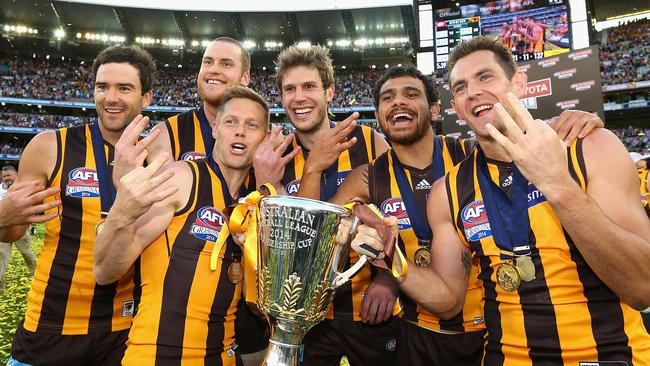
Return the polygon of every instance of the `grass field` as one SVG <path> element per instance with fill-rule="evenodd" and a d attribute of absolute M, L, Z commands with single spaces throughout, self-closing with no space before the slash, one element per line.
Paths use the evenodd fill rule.
<path fill-rule="evenodd" d="M 23 318 L 26 306 L 26 301 L 31 282 L 31 277 L 25 264 L 22 255 L 13 247 L 11 260 L 5 276 L 6 287 L 5 291 L 0 292 L 0 365 L 5 365 L 7 361 L 11 348 L 12 338 L 17 325 Z M 33 237 L 33 249 L 37 257 L 44 240 L 44 225 L 37 225 L 35 229 L 36 233 Z"/>

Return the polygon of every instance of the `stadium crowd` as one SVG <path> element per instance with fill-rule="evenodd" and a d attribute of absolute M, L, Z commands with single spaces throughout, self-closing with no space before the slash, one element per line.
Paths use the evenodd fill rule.
<path fill-rule="evenodd" d="M 615 129 L 611 129 L 618 137 L 623 143 L 629 151 L 634 152 L 650 152 L 650 128 L 643 128 L 628 126 L 627 128 Z"/>
<path fill-rule="evenodd" d="M 607 41 L 600 46 L 601 74 L 603 85 L 609 85 L 641 81 L 650 80 L 650 60 L 647 55 L 650 54 L 650 19 L 641 19 L 615 28 L 609 29 L 607 35 Z"/>

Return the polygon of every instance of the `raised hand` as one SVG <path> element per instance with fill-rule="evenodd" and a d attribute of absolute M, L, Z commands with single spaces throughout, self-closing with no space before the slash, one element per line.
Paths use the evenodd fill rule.
<path fill-rule="evenodd" d="M 147 155 L 147 147 L 160 133 L 159 129 L 153 129 L 149 135 L 143 139 L 139 140 L 140 135 L 146 128 L 150 119 L 139 114 L 126 128 L 118 141 L 115 145 L 114 163 L 113 172 L 113 182 L 119 191 L 121 178 L 134 169 L 139 166 L 141 167 Z M 135 164 L 140 161 L 139 165 Z"/>
<path fill-rule="evenodd" d="M 164 184 L 175 175 L 171 169 L 160 171 L 162 166 L 170 157 L 165 153 L 151 163 L 146 167 L 142 166 L 146 154 L 139 154 L 136 162 L 136 167 L 121 178 L 120 185 L 114 206 L 119 211 L 119 215 L 123 217 L 126 221 L 133 222 L 149 210 L 152 205 L 165 199 L 177 192 L 179 188 L 176 185 Z"/>
<path fill-rule="evenodd" d="M 516 97 L 512 93 L 508 93 L 507 97 L 500 103 L 495 104 L 496 115 L 506 129 L 505 135 L 500 132 L 491 124 L 486 125 L 487 130 L 490 135 L 507 153 L 510 158 L 517 166 L 523 175 L 543 192 L 548 185 L 567 182 L 566 178 L 571 179 L 568 172 L 566 144 L 562 141 L 551 127 L 539 120 L 535 120 Z"/>
<path fill-rule="evenodd" d="M 10 187 L 0 204 L 0 227 L 6 227 L 16 225 L 22 225 L 45 222 L 57 217 L 58 213 L 55 212 L 43 215 L 39 214 L 50 209 L 61 205 L 61 200 L 56 200 L 46 203 L 42 203 L 44 199 L 59 193 L 60 189 L 57 187 L 46 188 L 37 180 L 30 181 L 18 182 Z"/>
<path fill-rule="evenodd" d="M 281 126 L 275 125 L 256 150 L 253 160 L 253 165 L 258 188 L 265 183 L 273 184 L 276 189 L 282 186 L 281 181 L 284 174 L 286 164 L 290 161 L 302 150 L 298 147 L 285 156 L 283 156 L 288 147 L 293 140 L 294 135 L 290 134 L 281 141 Z"/>
<path fill-rule="evenodd" d="M 343 121 L 338 123 L 334 128 L 330 128 L 321 135 L 310 150 L 309 158 L 306 163 L 305 169 L 314 172 L 322 172 L 326 170 L 338 159 L 340 154 L 354 145 L 357 141 L 356 136 L 349 140 L 347 138 L 350 133 L 353 132 L 356 126 L 356 121 L 359 117 L 359 113 L 355 112 Z"/>

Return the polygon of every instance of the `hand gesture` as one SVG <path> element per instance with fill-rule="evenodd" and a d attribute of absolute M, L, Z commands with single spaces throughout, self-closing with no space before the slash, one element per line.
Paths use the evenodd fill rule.
<path fill-rule="evenodd" d="M 37 179 L 32 181 L 17 182 L 10 187 L 0 203 L 0 227 L 6 227 L 16 225 L 22 225 L 45 222 L 57 217 L 58 213 L 55 212 L 43 215 L 38 215 L 52 208 L 61 206 L 61 200 L 56 200 L 43 204 L 44 199 L 59 193 L 60 189 L 56 187 L 45 188 Z"/>
<path fill-rule="evenodd" d="M 121 216 L 129 222 L 133 222 L 149 210 L 152 205 L 165 199 L 177 192 L 179 188 L 177 186 L 165 184 L 174 174 L 171 168 L 163 171 L 159 172 L 164 163 L 169 159 L 169 155 L 165 153 L 151 163 L 146 167 L 142 166 L 146 154 L 139 154 L 136 162 L 136 167 L 125 175 L 120 181 L 120 190 L 118 190 L 114 207 L 118 209 Z"/>
<path fill-rule="evenodd" d="M 322 134 L 311 149 L 306 165 L 305 169 L 309 169 L 314 172 L 323 172 L 329 168 L 334 162 L 338 160 L 340 154 L 354 145 L 357 141 L 356 136 L 349 140 L 347 138 L 350 133 L 354 131 L 359 114 L 358 111 L 354 113 L 334 127 L 329 129 Z"/>
<path fill-rule="evenodd" d="M 146 147 L 160 134 L 160 129 L 153 129 L 149 135 L 141 140 L 139 139 L 141 134 L 146 128 L 149 122 L 149 118 L 138 115 L 126 128 L 118 141 L 115 145 L 113 175 L 113 181 L 119 191 L 121 178 L 131 171 L 139 166 L 141 167 L 147 155 Z M 139 165 L 135 165 L 138 161 L 142 162 Z"/>
<path fill-rule="evenodd" d="M 535 120 L 512 93 L 508 93 L 502 104 L 498 103 L 494 106 L 498 119 L 506 129 L 505 135 L 500 132 L 491 124 L 486 125 L 487 130 L 490 135 L 504 150 L 526 178 L 544 192 L 544 187 L 558 182 L 566 183 L 566 178 L 570 178 L 567 166 L 567 157 L 566 144 L 562 141 L 551 127 L 539 120 Z"/>
<path fill-rule="evenodd" d="M 604 128 L 604 123 L 598 116 L 598 115 L 578 110 L 565 110 L 558 116 L 552 118 L 549 124 L 557 133 L 560 138 L 564 141 L 566 145 L 571 145 L 572 142 L 578 138 L 583 138 L 597 128 Z"/>
<path fill-rule="evenodd" d="M 255 172 L 255 176 L 258 188 L 265 183 L 270 183 L 276 187 L 280 187 L 284 173 L 286 164 L 290 161 L 302 150 L 298 147 L 285 156 L 283 156 L 288 147 L 294 139 L 294 134 L 289 134 L 282 142 L 281 137 L 282 126 L 275 125 L 256 150 L 253 160 L 253 167 Z"/>

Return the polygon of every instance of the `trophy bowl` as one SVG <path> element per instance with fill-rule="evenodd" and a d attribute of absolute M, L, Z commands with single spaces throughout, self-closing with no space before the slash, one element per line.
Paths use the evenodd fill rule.
<path fill-rule="evenodd" d="M 344 283 L 362 267 L 368 259 L 364 256 L 348 270 L 342 272 L 348 258 L 349 242 L 358 222 L 350 210 L 342 206 L 314 200 L 287 196 L 271 196 L 260 199 L 259 205 L 257 283 L 257 305 L 271 325 L 270 344 L 262 365 L 297 365 L 299 347 L 307 331 L 322 320 L 326 314 L 332 301 L 335 289 Z"/>

